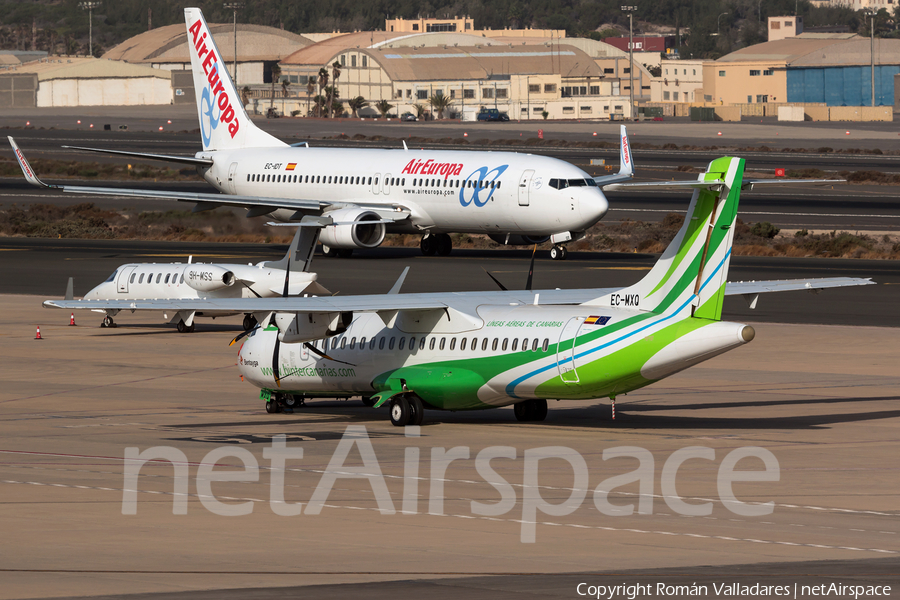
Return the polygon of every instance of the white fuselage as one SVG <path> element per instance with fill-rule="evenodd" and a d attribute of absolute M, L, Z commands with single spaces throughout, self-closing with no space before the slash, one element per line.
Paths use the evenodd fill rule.
<path fill-rule="evenodd" d="M 180 263 L 158 264 L 154 263 L 133 263 L 120 266 L 107 280 L 90 290 L 83 298 L 88 301 L 157 299 L 162 300 L 179 300 L 192 299 L 277 297 L 282 295 L 285 277 L 285 270 L 266 266 L 262 263 L 255 265 L 229 264 Z M 316 273 L 302 272 L 291 272 L 289 282 L 289 295 L 297 295 L 318 277 Z M 230 284 L 222 283 L 219 287 L 212 283 L 216 275 L 224 272 L 231 273 L 233 277 Z M 202 316 L 224 316 L 235 312 L 213 312 L 206 310 Z M 196 289 L 203 286 L 209 289 Z"/>
<path fill-rule="evenodd" d="M 387 210 L 406 209 L 411 217 L 387 226 L 390 233 L 450 232 L 544 236 L 568 231 L 582 232 L 602 218 L 608 210 L 607 200 L 590 175 L 567 162 L 548 157 L 520 153 L 498 152 L 283 147 L 279 148 L 251 148 L 198 153 L 198 157 L 213 158 L 214 166 L 200 170 L 207 181 L 226 194 L 323 201 L 338 205 L 359 205 Z M 295 213 L 291 210 L 279 210 L 273 216 L 287 220 Z"/>

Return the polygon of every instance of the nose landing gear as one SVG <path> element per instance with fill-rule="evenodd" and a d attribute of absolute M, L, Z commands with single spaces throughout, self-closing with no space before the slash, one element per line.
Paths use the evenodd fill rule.
<path fill-rule="evenodd" d="M 111 316 L 107 315 L 102 321 L 100 327 L 103 328 L 113 328 L 118 327 Z"/>
<path fill-rule="evenodd" d="M 550 252 L 550 256 L 552 260 L 566 260 L 568 252 L 565 246 L 557 244 L 551 248 Z"/>
<path fill-rule="evenodd" d="M 422 238 L 420 245 L 422 253 L 427 256 L 432 256 L 436 254 L 442 256 L 446 256 L 450 254 L 452 250 L 452 240 L 448 234 L 434 234 L 426 233 Z"/>

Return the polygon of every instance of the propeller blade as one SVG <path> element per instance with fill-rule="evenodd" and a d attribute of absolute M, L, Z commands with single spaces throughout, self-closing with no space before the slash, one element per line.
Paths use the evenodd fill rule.
<path fill-rule="evenodd" d="M 281 379 L 278 368 L 279 356 L 280 341 L 276 335 L 275 339 L 275 343 L 273 353 L 272 370 L 274 378 L 276 384 L 280 389 L 280 379 Z"/>
<path fill-rule="evenodd" d="M 482 267 L 485 272 L 498 286 L 502 291 L 508 291 L 508 289 L 492 275 L 492 274 Z"/>
<path fill-rule="evenodd" d="M 316 348 L 316 347 L 308 342 L 304 342 L 304 345 L 308 350 L 321 357 L 338 363 L 345 364 L 351 366 L 356 366 L 355 364 L 335 359 L 329 356 L 325 353 Z"/>
<path fill-rule="evenodd" d="M 535 259 L 537 247 L 535 243 L 529 269 L 526 285 L 526 291 L 532 291 L 532 287 L 534 268 Z"/>
<path fill-rule="evenodd" d="M 237 335 L 229 344 L 230 347 L 240 340 L 249 335 L 261 327 L 258 325 L 252 328 Z"/>

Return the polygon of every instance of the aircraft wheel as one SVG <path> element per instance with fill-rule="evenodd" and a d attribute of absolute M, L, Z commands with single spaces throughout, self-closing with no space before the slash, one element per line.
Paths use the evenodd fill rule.
<path fill-rule="evenodd" d="M 257 325 L 257 321 L 255 317 L 251 314 L 245 314 L 242 324 L 244 331 L 248 331 Z"/>
<path fill-rule="evenodd" d="M 521 402 L 514 405 L 514 413 L 518 421 L 522 422 L 526 422 L 534 420 L 534 414 L 535 412 L 533 403 L 530 399 L 525 401 Z"/>
<path fill-rule="evenodd" d="M 188 331 L 188 327 L 186 325 L 183 320 L 179 320 L 178 324 L 177 325 L 177 329 L 179 333 L 185 333 Z"/>
<path fill-rule="evenodd" d="M 111 328 L 116 327 L 116 325 L 113 319 L 113 318 L 108 315 L 102 320 L 101 324 L 101 328 Z"/>
<path fill-rule="evenodd" d="M 353 255 L 353 250 L 351 249 L 339 249 L 341 250 L 337 250 L 337 256 L 340 258 L 349 258 Z"/>
<path fill-rule="evenodd" d="M 375 402 L 371 397 L 367 396 L 362 396 L 361 399 L 363 405 L 370 408 L 374 406 Z"/>
<path fill-rule="evenodd" d="M 551 248 L 550 252 L 550 256 L 552 260 L 565 260 L 567 256 L 567 250 L 564 246 L 556 245 Z"/>
<path fill-rule="evenodd" d="M 548 413 L 548 408 L 546 399 L 540 399 L 538 400 L 532 400 L 530 401 L 533 405 L 532 421 L 544 421 Z"/>
<path fill-rule="evenodd" d="M 270 400 L 266 402 L 265 408 L 267 413 L 272 414 L 278 412 L 277 409 L 277 405 L 274 401 Z"/>
<path fill-rule="evenodd" d="M 395 426 L 402 427 L 409 424 L 411 413 L 410 403 L 403 395 L 393 398 L 390 405 L 390 415 L 391 423 Z"/>
<path fill-rule="evenodd" d="M 561 251 L 561 256 L 560 260 L 566 260 L 567 258 L 568 252 L 566 246 L 562 246 L 560 247 Z"/>
<path fill-rule="evenodd" d="M 422 424 L 424 417 L 424 407 L 420 398 L 415 395 L 411 395 L 409 399 L 410 409 L 411 412 L 408 424 L 417 426 Z"/>
<path fill-rule="evenodd" d="M 420 248 L 423 254 L 427 256 L 434 256 L 437 252 L 437 240 L 435 235 L 431 234 L 425 234 L 422 238 L 420 244 Z"/>
<path fill-rule="evenodd" d="M 338 257 L 338 250 L 330 247 L 323 244 L 322 247 L 322 252 L 325 257 Z"/>
<path fill-rule="evenodd" d="M 437 254 L 441 256 L 446 256 L 450 254 L 452 250 L 452 240 L 448 234 L 437 234 Z"/>
<path fill-rule="evenodd" d="M 305 403 L 304 399 L 300 396 L 296 396 L 292 394 L 283 394 L 280 399 L 280 403 L 285 407 L 291 409 L 298 408 L 304 405 Z"/>

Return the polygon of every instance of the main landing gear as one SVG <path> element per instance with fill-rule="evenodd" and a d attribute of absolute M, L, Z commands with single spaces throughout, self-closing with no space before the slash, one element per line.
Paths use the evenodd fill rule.
<path fill-rule="evenodd" d="M 324 256 L 328 257 L 347 258 L 351 257 L 353 253 L 353 249 L 341 249 L 333 248 L 323 244 L 322 247 L 322 252 Z"/>
<path fill-rule="evenodd" d="M 432 256 L 436 254 L 442 256 L 446 256 L 450 254 L 452 250 L 452 240 L 448 234 L 434 234 L 426 233 L 422 238 L 420 245 L 422 253 L 427 256 Z"/>
<path fill-rule="evenodd" d="M 103 328 L 113 328 L 118 327 L 111 316 L 107 315 L 102 321 L 100 327 Z"/>
<path fill-rule="evenodd" d="M 190 326 L 187 326 L 183 320 L 179 320 L 177 325 L 177 329 L 179 333 L 193 333 L 195 329 L 195 324 L 192 322 Z"/>
<path fill-rule="evenodd" d="M 304 397 L 286 393 L 273 394 L 271 399 L 266 402 L 266 412 L 271 414 L 278 413 L 292 414 L 296 408 L 297 409 L 305 405 Z"/>
<path fill-rule="evenodd" d="M 547 401 L 543 399 L 534 399 L 521 402 L 514 405 L 514 413 L 517 420 L 521 422 L 540 421 L 545 420 L 548 412 Z"/>
<path fill-rule="evenodd" d="M 244 331 L 248 331 L 254 328 L 258 324 L 256 318 L 251 314 L 245 314 L 242 324 Z"/>
<path fill-rule="evenodd" d="M 402 394 L 394 397 L 390 402 L 390 413 L 391 423 L 395 426 L 401 427 L 409 425 L 422 425 L 424 414 L 424 406 L 420 398 L 414 394 Z"/>
<path fill-rule="evenodd" d="M 552 247 L 550 251 L 550 256 L 552 260 L 565 260 L 568 253 L 566 247 L 558 244 Z"/>

